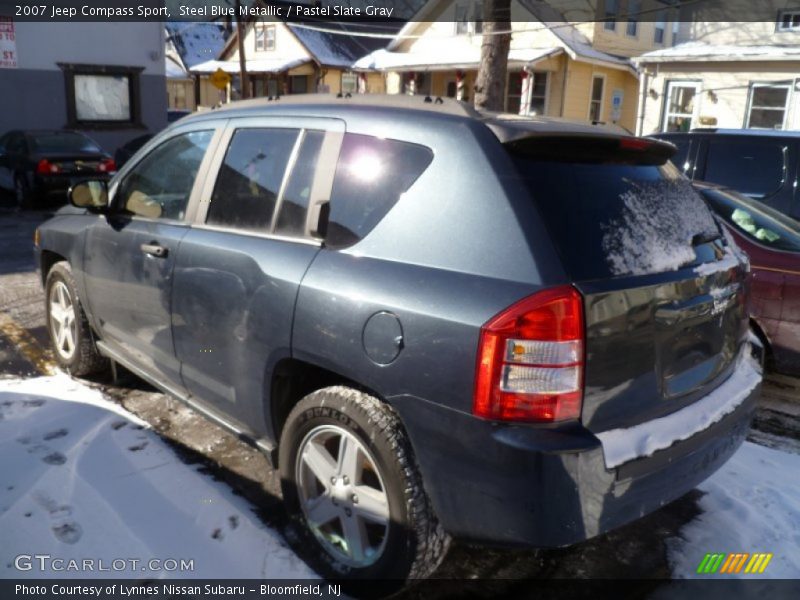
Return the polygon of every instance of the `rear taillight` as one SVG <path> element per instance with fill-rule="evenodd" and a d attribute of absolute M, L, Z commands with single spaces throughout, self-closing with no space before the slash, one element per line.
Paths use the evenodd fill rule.
<path fill-rule="evenodd" d="M 109 173 L 116 172 L 117 168 L 114 160 L 109 158 L 100 161 L 98 168 L 98 172 Z"/>
<path fill-rule="evenodd" d="M 52 163 L 46 159 L 41 159 L 37 164 L 36 171 L 38 174 L 45 175 L 56 174 L 61 171 L 59 165 Z"/>
<path fill-rule="evenodd" d="M 494 420 L 552 422 L 579 418 L 583 396 L 584 336 L 583 302 L 580 293 L 571 286 L 562 286 L 541 291 L 514 304 L 490 320 L 481 329 L 473 404 L 473 412 L 476 416 Z"/>

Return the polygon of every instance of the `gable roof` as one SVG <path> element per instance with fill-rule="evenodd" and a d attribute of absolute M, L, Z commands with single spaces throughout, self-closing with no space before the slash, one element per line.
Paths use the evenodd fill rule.
<path fill-rule="evenodd" d="M 538 0 L 511 0 L 517 3 L 532 15 L 531 23 L 541 23 L 554 38 L 554 43 L 563 48 L 572 60 L 593 63 L 623 70 L 627 70 L 636 76 L 636 72 L 629 59 L 603 52 L 594 48 L 590 40 L 574 26 L 566 20 L 563 14 L 554 8 L 549 3 Z M 396 49 L 406 36 L 411 35 L 417 25 L 428 20 L 435 10 L 455 1 L 456 0 L 434 0 L 425 4 L 413 18 L 400 30 L 395 38 L 385 48 L 390 51 Z"/>
<path fill-rule="evenodd" d="M 165 26 L 167 33 L 185 68 L 190 70 L 198 64 L 216 58 L 225 44 L 226 34 L 225 27 L 220 23 L 212 22 L 196 21 L 194 22 L 167 22 Z"/>

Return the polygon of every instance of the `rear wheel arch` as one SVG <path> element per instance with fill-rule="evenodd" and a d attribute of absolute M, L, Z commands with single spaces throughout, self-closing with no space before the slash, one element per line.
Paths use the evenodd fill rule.
<path fill-rule="evenodd" d="M 287 358 L 277 363 L 270 374 L 265 377 L 265 414 L 270 421 L 266 424 L 271 430 L 276 444 L 280 441 L 282 430 L 291 411 L 304 397 L 313 392 L 330 386 L 345 386 L 368 394 L 385 402 L 384 398 L 374 390 L 336 372 L 299 359 Z"/>

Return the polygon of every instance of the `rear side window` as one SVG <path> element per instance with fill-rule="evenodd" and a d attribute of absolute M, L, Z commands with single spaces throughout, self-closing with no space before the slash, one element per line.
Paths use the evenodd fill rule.
<path fill-rule="evenodd" d="M 275 232 L 281 235 L 300 237 L 305 236 L 306 216 L 317 164 L 324 139 L 324 132 L 310 130 L 305 132 L 297 159 L 294 165 L 281 201 Z"/>
<path fill-rule="evenodd" d="M 778 250 L 800 253 L 800 230 L 797 223 L 759 202 L 740 195 L 727 192 L 720 190 L 711 189 L 702 191 L 703 195 L 718 215 L 722 218 L 735 230 L 759 244 Z"/>
<path fill-rule="evenodd" d="M 256 128 L 237 130 L 232 138 L 216 180 L 206 220 L 208 224 L 247 230 L 269 231 L 278 196 L 287 165 L 299 133 L 297 129 L 281 129 Z"/>
<path fill-rule="evenodd" d="M 688 139 L 685 140 L 670 139 L 668 140 L 678 148 L 672 158 L 672 162 L 681 172 L 686 173 L 689 166 L 688 159 L 690 143 Z"/>
<path fill-rule="evenodd" d="M 391 209 L 431 163 L 434 154 L 429 148 L 415 144 L 354 134 L 346 134 L 343 143 L 335 175 L 330 204 L 330 214 L 327 228 L 326 245 L 333 248 L 346 247 L 364 238 Z"/>
<path fill-rule="evenodd" d="M 763 197 L 777 192 L 782 185 L 785 174 L 785 145 L 779 141 L 761 140 L 740 141 L 721 139 L 711 139 L 709 142 L 704 181 L 720 184 L 755 197 Z"/>
<path fill-rule="evenodd" d="M 698 260 L 694 245 L 720 237 L 720 232 L 708 208 L 672 164 L 657 165 L 597 164 L 548 161 L 517 157 L 516 162 L 519 174 L 526 184 L 569 274 L 576 280 L 588 280 L 618 276 L 658 273 L 691 265 Z"/>

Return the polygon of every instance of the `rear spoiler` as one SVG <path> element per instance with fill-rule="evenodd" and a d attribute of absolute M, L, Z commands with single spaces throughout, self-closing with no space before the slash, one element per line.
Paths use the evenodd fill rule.
<path fill-rule="evenodd" d="M 624 136 L 601 133 L 577 132 L 549 132 L 534 132 L 505 141 L 503 145 L 513 154 L 521 157 L 546 161 L 604 164 L 663 165 L 674 155 L 677 149 L 672 143 L 647 137 Z"/>

